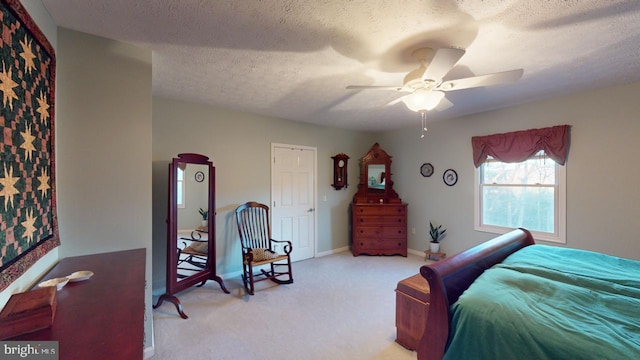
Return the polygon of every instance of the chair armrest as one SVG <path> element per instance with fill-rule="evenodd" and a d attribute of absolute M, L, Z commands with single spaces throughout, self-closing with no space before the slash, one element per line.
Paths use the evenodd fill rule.
<path fill-rule="evenodd" d="M 270 240 L 271 242 L 278 243 L 284 243 L 283 249 L 285 253 L 287 255 L 291 253 L 292 249 L 292 245 L 291 241 L 282 241 L 271 239 Z"/>

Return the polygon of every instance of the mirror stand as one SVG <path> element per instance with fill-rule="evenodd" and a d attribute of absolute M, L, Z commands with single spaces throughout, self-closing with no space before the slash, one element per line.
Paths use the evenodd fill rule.
<path fill-rule="evenodd" d="M 226 288 L 222 278 L 216 274 L 215 209 L 215 168 L 209 158 L 200 154 L 182 153 L 169 164 L 169 199 L 167 229 L 167 260 L 166 293 L 160 296 L 153 308 L 157 308 L 165 301 L 174 304 L 180 316 L 184 319 L 189 318 L 184 312 L 181 303 L 176 294 L 196 284 L 199 288 L 209 280 L 217 281 L 224 293 L 230 293 Z"/>

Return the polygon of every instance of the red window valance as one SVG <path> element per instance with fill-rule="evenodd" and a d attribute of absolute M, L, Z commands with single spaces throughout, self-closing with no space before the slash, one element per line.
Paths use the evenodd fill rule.
<path fill-rule="evenodd" d="M 473 156 L 474 164 L 477 168 L 486 160 L 489 155 L 500 161 L 510 163 L 523 161 L 532 156 L 541 150 L 544 150 L 547 156 L 561 165 L 565 164 L 568 150 L 569 134 L 569 125 L 561 125 L 552 127 L 539 129 L 535 129 L 483 136 L 472 137 Z"/>

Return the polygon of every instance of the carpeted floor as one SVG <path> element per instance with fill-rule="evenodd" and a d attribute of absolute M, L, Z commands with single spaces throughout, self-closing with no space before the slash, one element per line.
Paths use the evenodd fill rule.
<path fill-rule="evenodd" d="M 232 294 L 224 294 L 216 282 L 209 282 L 201 288 L 194 287 L 178 295 L 189 318 L 184 320 L 179 317 L 173 305 L 165 302 L 160 308 L 154 310 L 155 359 L 235 359 L 331 360 L 386 359 L 394 360 L 415 359 L 417 354 L 395 343 L 395 291 L 398 281 L 418 273 L 421 265 L 426 264 L 420 256 L 410 255 L 406 258 L 398 256 L 365 256 L 353 257 L 349 251 L 293 263 L 294 284 L 278 286 L 270 281 L 258 283 L 255 296 L 246 295 L 240 277 L 226 279 L 225 284 Z"/>

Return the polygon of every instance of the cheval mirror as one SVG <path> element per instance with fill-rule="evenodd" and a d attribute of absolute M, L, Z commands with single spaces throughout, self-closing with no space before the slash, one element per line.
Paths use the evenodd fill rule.
<path fill-rule="evenodd" d="M 209 279 L 217 281 L 224 293 L 229 293 L 221 277 L 216 274 L 215 213 L 215 168 L 209 158 L 200 154 L 182 153 L 169 164 L 169 199 L 167 227 L 167 256 L 166 293 L 160 296 L 153 308 L 157 308 L 165 301 L 173 303 L 182 318 L 188 319 L 176 294 L 196 284 L 203 286 Z"/>

